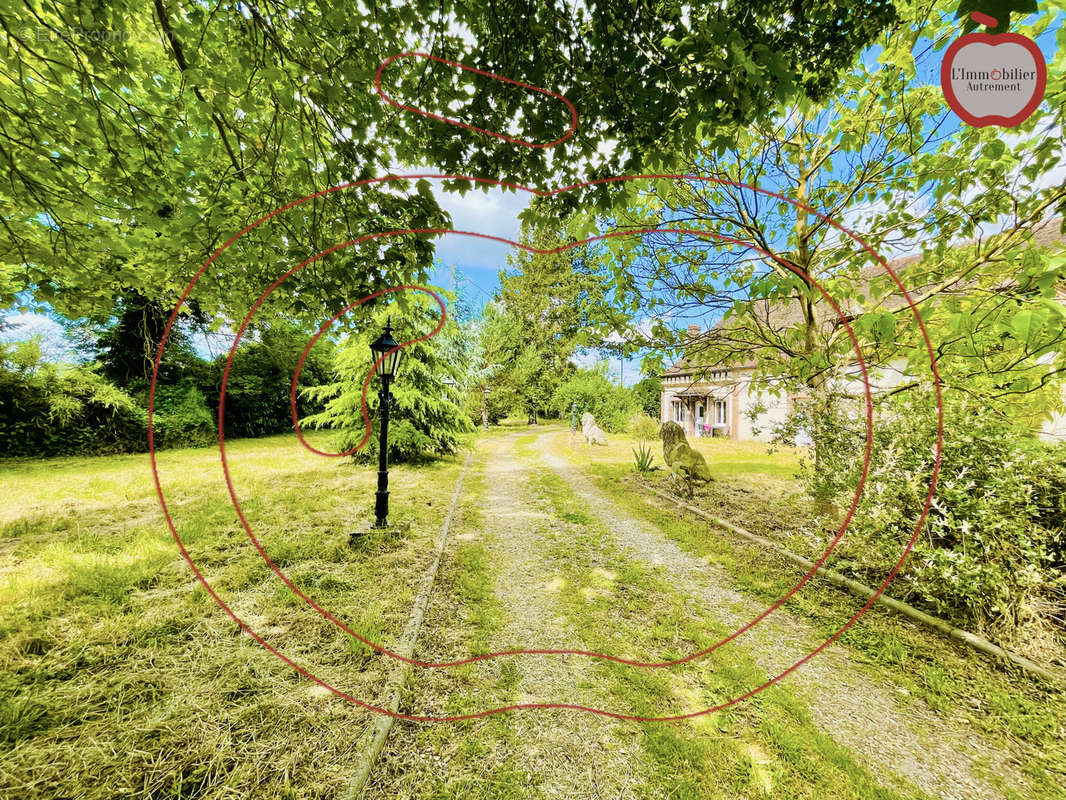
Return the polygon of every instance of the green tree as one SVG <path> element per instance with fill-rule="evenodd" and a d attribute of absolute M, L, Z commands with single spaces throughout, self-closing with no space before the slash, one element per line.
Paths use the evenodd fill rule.
<path fill-rule="evenodd" d="M 116 301 L 110 320 L 97 326 L 87 321 L 78 324 L 79 333 L 96 352 L 96 360 L 104 376 L 120 387 L 136 392 L 144 390 L 151 380 L 155 358 L 172 309 L 146 297 L 132 288 Z M 191 372 L 202 376 L 207 366 L 196 354 L 188 338 L 183 323 L 173 327 L 157 378 L 161 384 L 172 384 Z M 189 322 L 187 314 L 181 322 Z"/>
<path fill-rule="evenodd" d="M 391 404 L 388 442 L 390 462 L 421 461 L 453 452 L 460 446 L 462 437 L 475 429 L 462 406 L 461 384 L 464 376 L 464 363 L 455 356 L 459 350 L 449 339 L 460 334 L 450 321 L 436 337 L 404 346 L 397 376 L 390 389 L 395 401 Z M 426 334 L 437 325 L 440 307 L 425 295 L 417 294 L 403 306 L 396 304 L 373 313 L 371 325 L 362 333 L 350 335 L 339 347 L 335 367 L 336 380 L 317 387 L 308 387 L 302 390 L 307 398 L 324 403 L 324 410 L 301 420 L 302 425 L 339 430 L 332 445 L 340 451 L 351 449 L 362 441 L 366 430 L 362 412 L 362 387 L 373 361 L 368 344 L 379 335 L 388 318 L 394 328 L 394 339 L 401 343 Z M 374 378 L 366 399 L 372 422 L 372 436 L 354 456 L 358 461 L 376 460 L 378 450 L 378 379 Z"/>
<path fill-rule="evenodd" d="M 662 380 L 658 374 L 646 375 L 631 388 L 643 413 L 652 418 L 658 420 L 660 415 Z"/>
<path fill-rule="evenodd" d="M 615 433 L 623 431 L 633 416 L 641 410 L 638 401 L 632 390 L 612 383 L 607 376 L 607 362 L 600 362 L 594 369 L 577 369 L 558 385 L 551 398 L 551 407 L 561 415 L 567 415 L 576 403 L 578 418 L 584 413 L 591 413 L 604 430 Z"/>
<path fill-rule="evenodd" d="M 489 390 L 486 400 L 488 420 L 494 424 L 521 406 L 522 402 L 519 392 L 519 385 L 514 379 L 513 367 L 521 348 L 520 326 L 517 320 L 505 310 L 499 300 L 486 304 L 478 325 L 479 345 L 485 370 L 484 378 Z"/>
<path fill-rule="evenodd" d="M 9 304 L 26 288 L 70 318 L 107 311 L 132 288 L 170 308 L 195 269 L 230 236 L 272 209 L 342 182 L 374 176 L 394 164 L 437 163 L 443 170 L 495 176 L 528 184 L 579 174 L 607 137 L 620 144 L 602 170 L 638 169 L 654 153 L 746 122 L 801 91 L 823 93 L 859 50 L 895 17 L 889 0 L 809 3 L 794 17 L 792 0 L 763 0 L 721 8 L 699 3 L 514 3 L 416 2 L 358 8 L 302 1 L 283 6 L 226 3 L 217 6 L 124 0 L 94 4 L 34 1 L 0 12 L 4 52 L 0 90 L 3 243 L 0 247 L 0 303 Z M 379 62 L 410 47 L 421 40 L 432 53 L 561 92 L 578 105 L 582 131 L 552 152 L 498 146 L 500 141 L 392 109 L 370 89 Z M 242 240 L 200 281 L 195 296 L 205 313 L 237 319 L 286 263 L 291 265 L 340 241 L 391 228 L 438 228 L 447 223 L 424 182 L 415 187 L 371 186 L 322 197 L 279 215 Z M 505 132 L 517 122 L 522 135 L 543 143 L 564 132 L 566 111 L 545 95 L 427 62 L 396 61 L 382 77 L 388 95 L 431 111 L 460 106 L 464 117 L 480 127 Z M 426 277 L 433 244 L 421 235 L 373 241 L 316 262 L 282 284 L 268 310 L 316 320 L 341 297 Z"/>
<path fill-rule="evenodd" d="M 304 348 L 313 333 L 295 323 L 276 320 L 257 329 L 255 337 L 242 340 L 235 355 L 228 382 L 225 406 L 226 436 L 239 437 L 260 436 L 291 431 L 293 427 L 290 394 L 291 381 Z M 300 386 L 304 389 L 334 381 L 335 346 L 328 336 L 322 336 L 308 354 L 300 375 Z M 297 394 L 297 413 L 302 417 L 323 411 L 322 403 L 313 399 L 304 391 Z M 221 386 L 221 376 L 227 357 L 224 353 L 215 360 L 214 407 L 217 413 L 217 401 Z"/>
<path fill-rule="evenodd" d="M 520 240 L 523 247 L 509 257 L 509 270 L 500 272 L 500 290 L 498 294 L 502 312 L 510 321 L 506 326 L 498 325 L 496 332 L 513 337 L 507 344 L 508 350 L 496 363 L 506 365 L 506 378 L 516 406 L 530 413 L 548 410 L 553 392 L 572 368 L 568 362 L 578 346 L 590 343 L 584 335 L 591 322 L 587 311 L 602 295 L 602 284 L 588 247 L 583 245 L 571 248 L 557 226 L 525 225 Z"/>
<path fill-rule="evenodd" d="M 781 108 L 776 120 L 754 124 L 724 153 L 709 142 L 691 153 L 680 169 L 767 188 L 846 223 L 879 253 L 918 245 L 921 255 L 902 266 L 902 276 L 933 338 L 934 359 L 948 389 L 969 394 L 1003 417 L 1044 416 L 1062 401 L 1058 377 L 1066 365 L 1065 314 L 1056 297 L 1066 271 L 1066 261 L 1051 248 L 1033 247 L 1035 234 L 1046 235 L 1050 215 L 1066 211 L 1066 186 L 1050 178 L 1063 162 L 1062 118 L 1066 26 L 1057 28 L 1058 50 L 1049 70 L 1046 104 L 1007 137 L 995 127 L 976 128 L 960 124 L 946 105 L 939 87 L 918 77 L 940 62 L 928 54 L 957 34 L 950 2 L 899 4 L 905 27 L 879 39 L 879 51 L 849 69 L 832 100 Z M 855 242 L 817 216 L 774 198 L 725 184 L 681 180 L 649 184 L 612 222 L 618 230 L 681 220 L 684 227 L 734 238 L 736 246 L 695 235 L 659 234 L 610 240 L 612 290 L 600 316 L 637 346 L 682 349 L 708 366 L 754 362 L 765 387 L 810 394 L 817 403 L 857 394 L 839 379 L 855 358 L 851 338 L 814 284 L 815 279 L 840 306 L 856 333 L 868 366 L 879 369 L 903 359 L 910 378 L 898 391 L 913 389 L 930 379 L 929 357 L 912 313 L 894 280 Z M 723 322 L 694 342 L 667 327 L 666 318 L 723 314 Z M 1049 12 L 1021 31 L 1035 36 L 1047 30 L 1055 17 Z"/>

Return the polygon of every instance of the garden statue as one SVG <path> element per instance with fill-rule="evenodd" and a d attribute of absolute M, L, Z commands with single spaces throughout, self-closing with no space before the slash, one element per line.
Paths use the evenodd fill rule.
<path fill-rule="evenodd" d="M 676 479 L 684 483 L 688 498 L 693 496 L 693 484 L 698 483 L 706 483 L 712 480 L 709 468 L 703 456 L 687 444 L 686 436 L 681 426 L 674 422 L 665 422 L 660 429 L 660 436 L 663 442 L 663 457 L 667 466 Z"/>
<path fill-rule="evenodd" d="M 582 431 L 588 445 L 596 444 L 607 446 L 606 433 L 596 424 L 592 414 L 587 412 L 581 417 L 582 427 Z"/>

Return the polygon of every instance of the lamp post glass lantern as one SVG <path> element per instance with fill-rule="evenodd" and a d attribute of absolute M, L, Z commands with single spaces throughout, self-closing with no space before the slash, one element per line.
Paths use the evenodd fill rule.
<path fill-rule="evenodd" d="M 378 485 L 375 500 L 375 527 L 382 528 L 387 527 L 388 505 L 388 476 L 387 443 L 389 414 L 392 398 L 389 388 L 390 384 L 396 373 L 401 354 L 398 342 L 392 337 L 391 318 L 388 317 L 384 331 L 370 346 L 373 362 L 381 361 L 377 371 L 382 383 L 379 392 L 380 425 Z"/>

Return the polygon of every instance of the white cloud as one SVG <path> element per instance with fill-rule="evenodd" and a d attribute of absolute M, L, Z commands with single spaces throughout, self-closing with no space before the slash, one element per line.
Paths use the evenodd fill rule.
<path fill-rule="evenodd" d="M 533 195 L 522 191 L 513 192 L 492 186 L 487 192 L 475 188 L 462 195 L 442 191 L 440 181 L 434 180 L 434 194 L 441 206 L 452 215 L 452 228 L 495 236 L 513 241 L 518 241 L 520 225 L 518 216 L 528 205 Z M 513 248 L 508 245 L 475 237 L 450 234 L 438 238 L 437 255 L 445 263 L 466 267 L 495 269 L 505 266 L 507 255 Z"/>
<path fill-rule="evenodd" d="M 484 234 L 515 241 L 519 238 L 520 223 L 517 217 L 528 205 L 534 195 L 528 192 L 490 185 L 486 192 L 478 183 L 463 195 L 442 189 L 443 179 L 427 178 L 437 201 L 451 216 L 453 229 Z M 445 234 L 436 238 L 436 256 L 446 264 L 467 268 L 495 270 L 506 266 L 507 255 L 513 248 L 505 243 L 456 234 Z M 399 176 L 421 174 L 442 174 L 438 167 L 393 165 L 383 174 Z"/>

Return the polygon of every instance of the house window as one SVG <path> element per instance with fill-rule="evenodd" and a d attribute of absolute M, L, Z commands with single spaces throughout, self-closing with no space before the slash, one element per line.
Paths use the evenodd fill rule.
<path fill-rule="evenodd" d="M 720 425 L 725 425 L 727 417 L 727 401 L 723 400 L 715 401 L 714 409 L 715 417 L 715 424 Z"/>
<path fill-rule="evenodd" d="M 674 421 L 678 423 L 684 423 L 684 406 L 681 402 L 673 401 Z"/>

